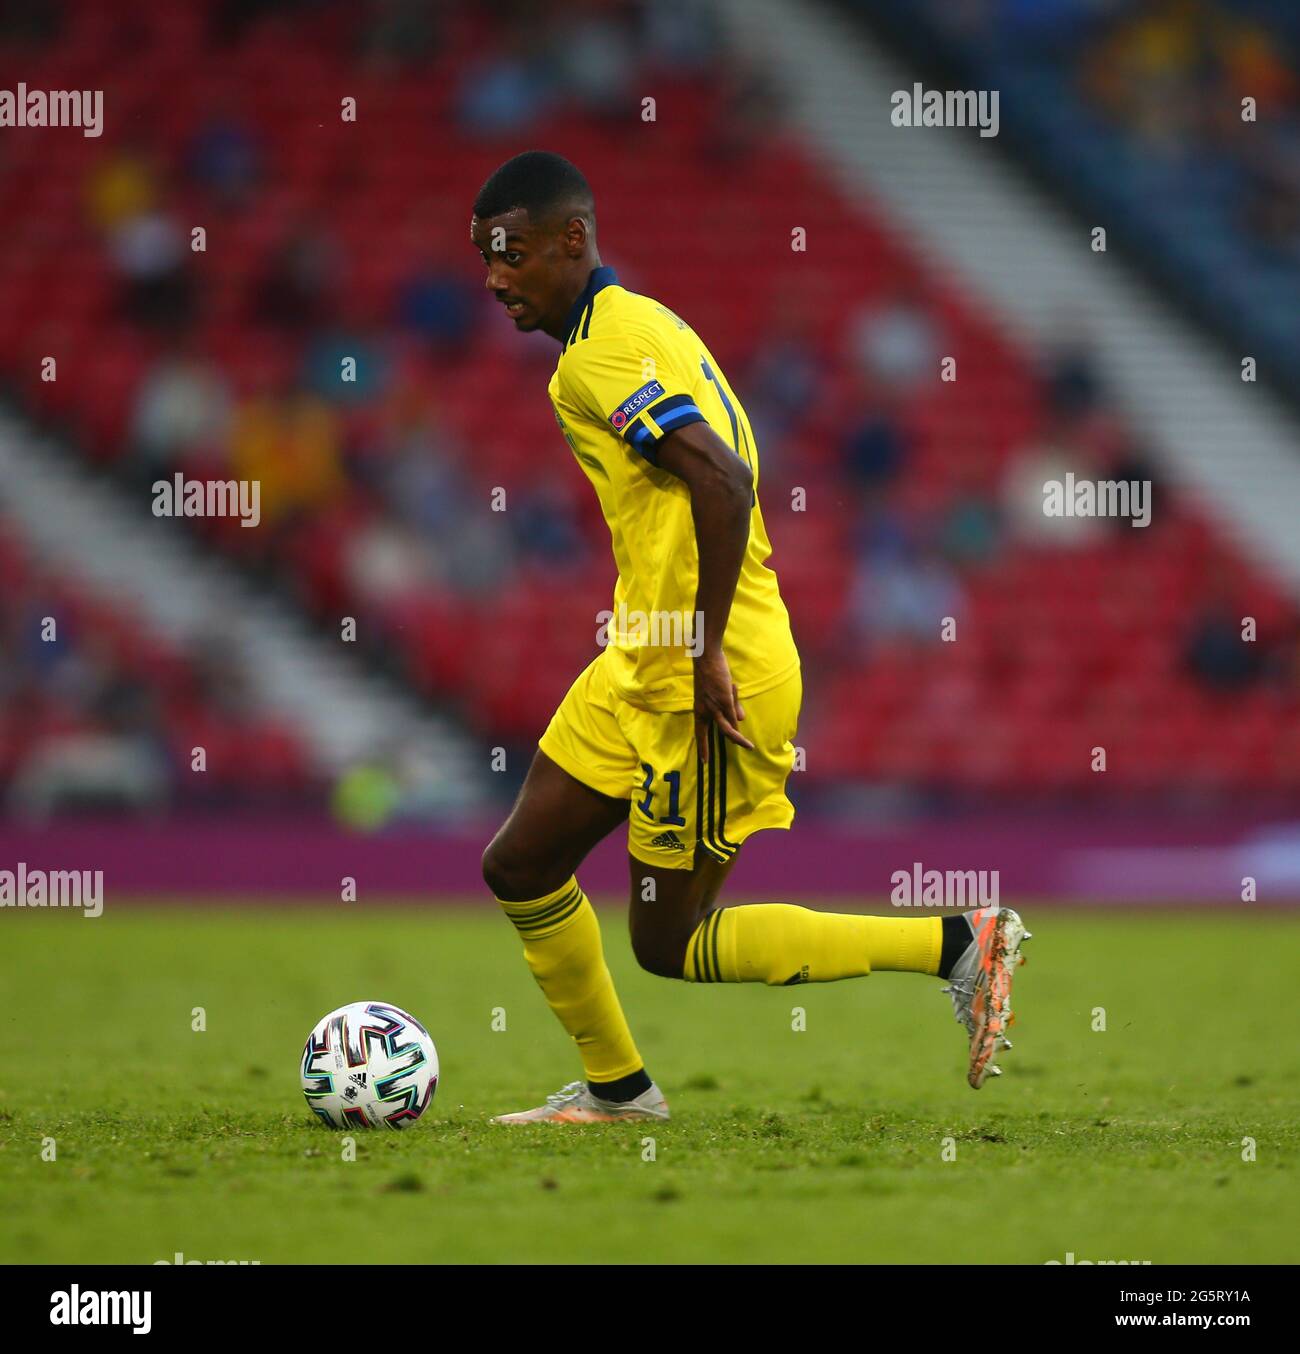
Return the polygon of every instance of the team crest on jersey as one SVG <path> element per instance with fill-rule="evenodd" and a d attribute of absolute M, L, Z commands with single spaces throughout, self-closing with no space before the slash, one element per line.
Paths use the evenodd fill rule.
<path fill-rule="evenodd" d="M 619 431 L 646 406 L 664 394 L 663 386 L 656 380 L 652 380 L 642 387 L 626 400 L 609 417 L 610 424 Z"/>

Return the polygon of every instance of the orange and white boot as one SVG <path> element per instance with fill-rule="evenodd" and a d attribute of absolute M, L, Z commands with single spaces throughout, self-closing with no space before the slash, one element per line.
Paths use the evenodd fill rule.
<path fill-rule="evenodd" d="M 944 991 L 951 995 L 956 1017 L 970 1035 L 968 1082 L 973 1089 L 980 1089 L 988 1076 L 1002 1074 L 996 1060 L 1001 1050 L 1013 1047 L 1005 1034 L 1012 1022 L 1011 995 L 1012 979 L 1016 969 L 1025 959 L 1019 952 L 1022 942 L 1032 937 L 1015 911 L 995 905 L 963 914 L 972 931 L 972 941 L 953 967 Z"/>

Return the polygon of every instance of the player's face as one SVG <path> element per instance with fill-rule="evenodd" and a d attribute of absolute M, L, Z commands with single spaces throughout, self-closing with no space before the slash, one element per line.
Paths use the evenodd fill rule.
<path fill-rule="evenodd" d="M 504 307 L 518 330 L 526 333 L 539 328 L 553 333 L 561 324 L 571 302 L 563 297 L 567 257 L 562 236 L 532 225 L 525 210 L 515 209 L 487 219 L 471 218 L 471 239 L 488 267 L 484 285 Z"/>

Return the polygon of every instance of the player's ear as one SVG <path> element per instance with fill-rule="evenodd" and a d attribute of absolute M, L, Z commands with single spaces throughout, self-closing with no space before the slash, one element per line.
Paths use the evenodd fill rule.
<path fill-rule="evenodd" d="M 585 253 L 590 232 L 586 220 L 581 216 L 570 216 L 566 224 L 564 236 L 566 251 L 570 257 L 576 259 L 581 257 Z"/>

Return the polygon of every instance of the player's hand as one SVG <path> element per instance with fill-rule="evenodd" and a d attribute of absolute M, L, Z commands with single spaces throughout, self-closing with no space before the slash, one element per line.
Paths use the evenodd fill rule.
<path fill-rule="evenodd" d="M 738 730 L 737 725 L 746 718 L 723 651 L 719 649 L 711 653 L 706 651 L 694 660 L 694 701 L 695 731 L 699 758 L 708 762 L 708 730 L 710 723 L 715 723 L 726 738 L 741 747 L 752 750 L 754 745 Z"/>

